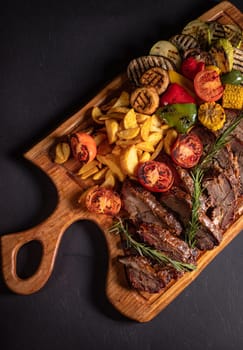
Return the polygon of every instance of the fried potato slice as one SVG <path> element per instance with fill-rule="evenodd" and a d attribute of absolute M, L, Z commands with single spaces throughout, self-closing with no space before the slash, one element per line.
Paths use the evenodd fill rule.
<path fill-rule="evenodd" d="M 122 106 L 116 106 L 118 107 L 113 107 L 107 111 L 107 115 L 109 115 L 115 113 L 125 114 L 129 112 L 130 108 Z"/>
<path fill-rule="evenodd" d="M 158 143 L 162 138 L 162 133 L 160 132 L 154 132 L 150 134 L 147 138 L 147 142 L 151 143 L 154 146 L 158 144 Z"/>
<path fill-rule="evenodd" d="M 104 116 L 103 115 L 102 111 L 101 111 L 100 107 L 96 106 L 94 107 L 93 108 L 91 112 L 91 116 L 96 123 L 99 124 L 104 124 L 104 122 L 100 120 L 100 117 Z"/>
<path fill-rule="evenodd" d="M 138 126 L 137 121 L 136 114 L 134 110 L 135 109 L 130 109 L 126 114 L 124 117 L 123 122 L 124 127 L 125 129 L 136 128 Z"/>
<path fill-rule="evenodd" d="M 96 160 L 94 160 L 88 163 L 83 165 L 78 172 L 78 175 L 81 175 L 91 170 L 91 169 L 96 167 L 100 165 L 100 163 Z"/>
<path fill-rule="evenodd" d="M 104 167 L 96 173 L 93 175 L 92 179 L 95 180 L 100 180 L 105 177 L 106 172 L 108 171 L 108 167 L 106 166 Z"/>
<path fill-rule="evenodd" d="M 138 127 L 134 127 L 136 128 L 131 128 L 119 131 L 117 134 L 119 138 L 129 140 L 134 139 L 137 135 L 138 137 L 139 131 L 140 133 L 140 128 Z"/>
<path fill-rule="evenodd" d="M 136 113 L 137 124 L 138 122 L 139 124 L 144 122 L 146 119 L 150 118 L 150 116 L 146 114 L 138 113 Z"/>
<path fill-rule="evenodd" d="M 107 132 L 108 139 L 110 144 L 116 142 L 117 138 L 117 133 L 119 129 L 119 124 L 116 120 L 112 119 L 109 119 L 105 121 L 105 124 Z"/>
<path fill-rule="evenodd" d="M 124 173 L 128 175 L 134 175 L 135 173 L 136 168 L 138 164 L 138 157 L 137 150 L 135 145 L 132 145 L 122 151 L 120 158 L 120 162 L 121 168 Z"/>
<path fill-rule="evenodd" d="M 99 169 L 96 165 L 95 167 L 93 167 L 87 171 L 81 174 L 80 177 L 80 178 L 84 180 L 87 179 L 99 171 Z"/>
<path fill-rule="evenodd" d="M 122 170 L 120 166 L 119 158 L 116 158 L 113 154 L 109 154 L 105 156 L 99 155 L 97 155 L 97 160 L 103 164 L 109 167 L 117 178 L 119 179 L 119 181 L 123 182 L 125 178 L 125 175 Z"/>
<path fill-rule="evenodd" d="M 164 143 L 164 139 L 161 139 L 161 140 L 156 147 L 154 151 L 151 155 L 151 160 L 154 160 L 159 155 L 163 148 Z"/>
<path fill-rule="evenodd" d="M 130 96 L 128 92 L 126 91 L 122 91 L 120 95 L 112 107 L 118 107 L 125 106 L 125 107 L 129 105 L 130 101 Z"/>
<path fill-rule="evenodd" d="M 145 162 L 151 159 L 151 154 L 149 152 L 145 151 L 143 152 L 142 152 L 141 156 L 139 158 L 139 162 Z"/>
<path fill-rule="evenodd" d="M 164 149 L 167 154 L 170 155 L 171 149 L 171 148 L 173 144 L 177 138 L 178 134 L 176 130 L 173 128 L 172 128 L 168 130 L 164 138 Z"/>
<path fill-rule="evenodd" d="M 147 152 L 154 152 L 154 147 L 151 143 L 147 142 L 139 142 L 141 143 L 137 143 L 136 146 L 137 148 Z"/>
<path fill-rule="evenodd" d="M 145 141 L 147 141 L 150 131 L 150 130 L 152 123 L 152 118 L 150 117 L 151 118 L 147 118 L 144 122 L 141 127 L 141 138 Z"/>
<path fill-rule="evenodd" d="M 60 164 L 62 164 L 66 162 L 69 158 L 70 157 L 71 151 L 69 144 L 66 142 L 61 142 L 57 144 L 55 150 L 55 163 Z"/>
<path fill-rule="evenodd" d="M 116 179 L 114 173 L 110 170 L 112 169 L 108 169 L 105 175 L 105 179 L 103 183 L 100 185 L 101 187 L 110 188 L 114 188 L 116 184 Z"/>

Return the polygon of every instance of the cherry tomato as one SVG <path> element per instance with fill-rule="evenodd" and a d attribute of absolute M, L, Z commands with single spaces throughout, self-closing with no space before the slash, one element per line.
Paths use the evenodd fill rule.
<path fill-rule="evenodd" d="M 87 163 L 93 160 L 95 157 L 97 153 L 97 149 L 96 144 L 94 138 L 90 135 L 86 133 L 81 132 L 77 132 L 73 134 L 72 133 L 70 140 L 72 152 L 73 156 L 82 163 Z"/>
<path fill-rule="evenodd" d="M 224 88 L 221 82 L 219 74 L 214 70 L 210 70 L 206 69 L 197 73 L 194 79 L 194 85 L 195 91 L 199 98 L 200 98 L 204 101 L 209 102 L 217 101 L 221 98 L 223 94 Z"/>
<path fill-rule="evenodd" d="M 170 189 L 173 183 L 174 179 L 173 173 L 170 167 L 166 163 L 150 160 L 139 164 L 137 173 L 138 179 L 141 185 L 152 192 L 165 192 Z"/>
<path fill-rule="evenodd" d="M 171 156 L 174 162 L 178 165 L 184 168 L 191 168 L 194 166 L 198 163 L 203 151 L 203 145 L 201 141 L 197 135 L 195 134 L 188 134 L 186 135 L 180 135 L 177 139 L 172 147 L 171 152 Z"/>
<path fill-rule="evenodd" d="M 113 216 L 119 213 L 121 206 L 121 200 L 118 194 L 111 189 L 106 188 L 104 187 L 96 186 L 89 189 L 85 199 L 85 204 L 88 210 L 95 213 L 100 214 L 104 214 Z"/>

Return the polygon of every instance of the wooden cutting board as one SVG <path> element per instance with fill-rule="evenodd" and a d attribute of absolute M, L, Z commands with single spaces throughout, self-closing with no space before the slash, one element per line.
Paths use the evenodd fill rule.
<path fill-rule="evenodd" d="M 199 258 L 197 270 L 187 273 L 165 291 L 152 295 L 145 293 L 140 293 L 129 288 L 126 278 L 124 268 L 117 260 L 117 256 L 124 254 L 119 245 L 119 237 L 107 232 L 112 220 L 102 216 L 98 217 L 80 208 L 77 200 L 82 192 L 82 185 L 72 170 L 72 165 L 58 165 L 52 162 L 50 156 L 50 150 L 55 140 L 76 130 L 80 129 L 90 109 L 95 105 L 99 105 L 114 92 L 124 87 L 126 83 L 126 75 L 121 75 L 115 79 L 79 111 L 67 120 L 59 127 L 31 149 L 24 156 L 41 169 L 50 177 L 56 187 L 58 195 L 58 202 L 55 210 L 46 220 L 37 226 L 25 231 L 1 236 L 2 267 L 4 279 L 8 287 L 16 293 L 27 295 L 36 292 L 45 285 L 52 272 L 60 241 L 65 230 L 75 221 L 84 219 L 96 222 L 103 232 L 106 239 L 109 258 L 106 287 L 107 296 L 110 301 L 123 315 L 140 322 L 148 322 L 162 310 L 198 276 L 201 272 L 229 243 L 243 228 L 243 217 L 239 218 L 226 232 L 220 245 L 213 250 L 205 253 Z M 16 272 L 16 264 L 18 251 L 23 245 L 34 240 L 38 241 L 42 244 L 43 252 L 40 264 L 35 274 L 26 279 L 20 279 Z M 243 30 L 243 14 L 229 2 L 222 2 L 199 17 L 203 20 L 216 20 L 222 23 L 237 23 Z"/>

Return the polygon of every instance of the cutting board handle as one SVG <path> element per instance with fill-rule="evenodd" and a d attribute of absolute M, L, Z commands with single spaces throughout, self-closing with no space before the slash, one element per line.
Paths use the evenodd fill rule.
<path fill-rule="evenodd" d="M 54 212 L 44 221 L 35 227 L 21 232 L 1 236 L 2 266 L 3 276 L 6 284 L 11 290 L 19 294 L 25 294 L 23 295 L 34 293 L 44 286 L 52 273 L 60 241 L 65 230 L 75 221 L 83 217 L 81 211 L 76 215 L 72 215 L 64 209 L 62 205 L 58 205 Z M 17 274 L 17 258 L 19 250 L 26 244 L 32 241 L 38 241 L 42 246 L 42 256 L 38 268 L 34 274 L 28 278 L 20 278 Z"/>

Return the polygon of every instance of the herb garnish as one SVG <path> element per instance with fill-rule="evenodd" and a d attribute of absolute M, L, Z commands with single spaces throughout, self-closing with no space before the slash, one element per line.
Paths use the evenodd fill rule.
<path fill-rule="evenodd" d="M 200 226 L 199 218 L 200 198 L 203 191 L 202 186 L 202 181 L 205 173 L 211 161 L 220 150 L 229 142 L 231 138 L 231 134 L 235 128 L 239 125 L 240 122 L 243 118 L 243 113 L 241 113 L 229 127 L 220 135 L 216 139 L 214 143 L 209 151 L 205 157 L 201 160 L 197 166 L 195 166 L 191 173 L 194 183 L 194 188 L 192 198 L 192 208 L 191 219 L 187 228 L 185 232 L 185 238 L 190 247 L 192 247 L 196 244 L 195 237 L 197 232 Z"/>
<path fill-rule="evenodd" d="M 141 256 L 146 256 L 155 260 L 159 263 L 165 264 L 169 264 L 169 265 L 174 267 L 176 270 L 181 271 L 191 271 L 196 269 L 196 265 L 184 263 L 179 261 L 174 260 L 170 258 L 164 254 L 162 252 L 152 248 L 151 247 L 144 244 L 135 240 L 130 234 L 128 230 L 127 225 L 125 227 L 121 218 L 118 218 L 118 221 L 113 224 L 109 230 L 110 233 L 116 233 L 123 234 L 129 247 L 133 247 Z"/>

